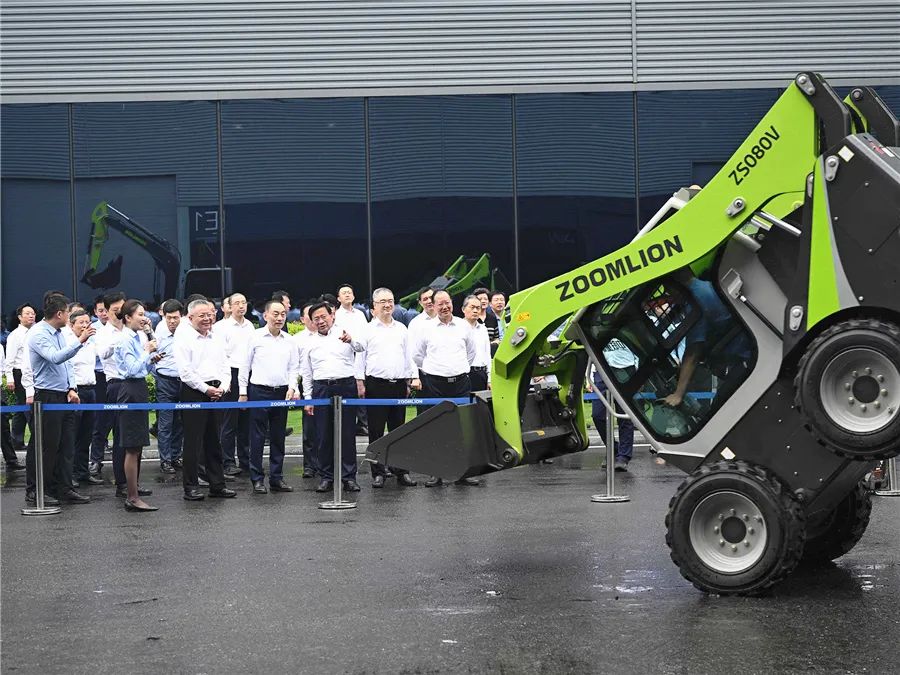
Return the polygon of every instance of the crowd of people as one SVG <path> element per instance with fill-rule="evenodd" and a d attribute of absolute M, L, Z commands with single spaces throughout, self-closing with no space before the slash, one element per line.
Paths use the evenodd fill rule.
<path fill-rule="evenodd" d="M 285 329 L 292 307 L 289 293 L 277 290 L 262 308 L 259 326 L 244 294 L 233 293 L 219 307 L 199 294 L 150 308 L 118 291 L 104 294 L 90 307 L 71 301 L 61 291 L 47 291 L 40 308 L 25 303 L 16 310 L 18 326 L 8 335 L 5 352 L 0 347 L 0 366 L 18 403 L 147 403 L 152 381 L 158 403 L 193 403 L 344 398 L 406 398 L 413 392 L 435 398 L 463 396 L 490 388 L 490 361 L 503 335 L 506 294 L 480 287 L 462 301 L 461 316 L 455 316 L 453 298 L 446 290 L 425 287 L 417 294 L 421 312 L 413 316 L 396 308 L 393 291 L 382 287 L 372 293 L 370 317 L 355 302 L 354 287 L 344 283 L 337 292 L 306 301 L 299 308 L 304 330 L 292 335 Z M 254 494 L 293 491 L 283 473 L 288 406 L 225 409 L 201 406 L 157 411 L 156 431 L 161 473 L 181 473 L 184 500 L 236 497 L 228 483 L 248 476 Z M 103 474 L 111 432 L 111 464 L 116 493 L 130 512 L 157 510 L 144 499 L 153 493 L 140 484 L 141 452 L 151 443 L 148 411 L 124 409 L 49 411 L 42 412 L 42 452 L 45 505 L 89 503 L 82 485 L 106 485 Z M 317 479 L 316 491 L 328 492 L 339 479 L 347 491 L 359 491 L 355 435 L 362 426 L 371 443 L 405 422 L 404 406 L 358 408 L 360 420 L 350 413 L 342 416 L 340 466 L 334 466 L 332 407 L 303 407 L 303 477 Z M 26 503 L 36 502 L 35 436 L 30 412 L 2 415 L 2 446 L 7 472 L 26 471 Z M 371 464 L 372 488 L 382 488 L 392 476 L 401 487 L 418 485 L 403 468 Z M 425 483 L 429 488 L 443 484 L 442 476 L 431 476 Z M 269 444 L 268 467 L 264 464 L 263 448 Z M 475 478 L 456 481 L 466 485 L 479 484 Z M 26 453 L 25 467 L 19 463 L 17 452 Z"/>

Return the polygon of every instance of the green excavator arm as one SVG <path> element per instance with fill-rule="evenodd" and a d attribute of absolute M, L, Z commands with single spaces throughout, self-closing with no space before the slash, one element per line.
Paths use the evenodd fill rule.
<path fill-rule="evenodd" d="M 450 478 L 485 473 L 588 447 L 583 407 L 584 373 L 590 354 L 585 354 L 583 337 L 571 329 L 560 334 L 560 325 L 605 300 L 614 303 L 626 293 L 688 266 L 701 270 L 735 237 L 749 238 L 756 229 L 776 227 L 800 235 L 788 217 L 807 200 L 808 178 L 820 168 L 822 152 L 851 133 L 851 114 L 828 84 L 815 73 L 800 73 L 714 178 L 700 190 L 689 196 L 674 195 L 675 208 L 657 214 L 629 245 L 583 266 L 513 295 L 509 302 L 508 323 L 493 362 L 491 391 L 476 395 L 473 404 L 458 406 L 445 401 L 369 447 L 368 459 Z M 830 242 L 820 237 L 811 244 L 815 274 L 811 274 L 805 328 L 841 308 L 833 271 L 820 263 Z M 533 389 L 533 376 L 554 375 L 559 385 L 551 390 Z"/>

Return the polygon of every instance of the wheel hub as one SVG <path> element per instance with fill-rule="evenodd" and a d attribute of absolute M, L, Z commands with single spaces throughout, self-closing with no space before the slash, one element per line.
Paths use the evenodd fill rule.
<path fill-rule="evenodd" d="M 820 395 L 824 411 L 832 422 L 844 431 L 852 433 L 869 433 L 877 431 L 891 423 L 900 411 L 900 372 L 895 364 L 883 353 L 868 347 L 856 347 L 844 351 L 836 355 L 825 368 L 820 386 Z"/>
<path fill-rule="evenodd" d="M 765 518 L 753 501 L 745 495 L 732 491 L 720 491 L 706 496 L 695 508 L 690 520 L 689 533 L 691 544 L 698 558 L 707 566 L 720 574 L 738 574 L 751 568 L 764 554 L 768 537 Z"/>

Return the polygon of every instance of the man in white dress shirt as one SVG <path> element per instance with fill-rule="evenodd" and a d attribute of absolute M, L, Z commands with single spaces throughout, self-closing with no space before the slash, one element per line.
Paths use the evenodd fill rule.
<path fill-rule="evenodd" d="M 471 390 L 472 392 L 488 390 L 490 382 L 491 348 L 490 340 L 487 328 L 480 318 L 483 311 L 484 305 L 480 297 L 470 294 L 463 302 L 463 313 L 466 321 L 472 329 L 476 348 L 476 356 L 471 365 L 469 374 Z"/>
<path fill-rule="evenodd" d="M 408 347 L 408 329 L 401 323 L 393 319 L 394 295 L 390 289 L 380 288 L 373 292 L 374 317 L 361 333 L 360 343 L 364 350 L 356 353 L 356 375 L 358 395 L 376 399 L 402 399 L 409 395 L 410 387 L 420 388 L 417 370 Z M 389 432 L 404 424 L 406 408 L 402 406 L 372 406 L 368 412 L 368 436 L 370 444 L 383 436 L 386 424 Z M 373 488 L 382 488 L 385 482 L 386 472 L 384 465 L 372 462 Z M 415 486 L 417 482 L 410 478 L 407 470 L 393 467 L 391 471 L 402 486 Z"/>
<path fill-rule="evenodd" d="M 36 311 L 32 305 L 25 303 L 17 308 L 16 313 L 19 323 L 17 327 L 8 335 L 6 347 L 6 360 L 4 369 L 7 390 L 15 392 L 16 405 L 24 405 L 26 401 L 25 389 L 22 385 L 22 371 L 24 360 L 28 358 L 26 335 L 36 321 Z M 24 435 L 25 429 L 30 420 L 30 413 L 14 413 L 12 417 L 11 432 L 15 450 L 20 451 L 25 451 Z"/>
<path fill-rule="evenodd" d="M 226 356 L 231 372 L 230 387 L 222 401 L 237 401 L 239 394 L 238 378 L 239 370 L 246 359 L 248 345 L 256 330 L 255 326 L 246 316 L 248 306 L 246 298 L 242 293 L 234 293 L 229 300 L 230 314 L 214 325 L 213 332 L 223 338 Z M 223 451 L 224 472 L 226 476 L 235 476 L 250 468 L 250 411 L 246 409 L 225 409 L 223 413 L 223 424 L 220 438 Z"/>
<path fill-rule="evenodd" d="M 335 310 L 335 326 L 344 329 L 352 336 L 360 336 L 368 323 L 365 314 L 360 310 L 354 307 L 355 295 L 353 287 L 347 282 L 339 286 L 337 297 L 339 305 Z M 366 407 L 356 407 L 354 412 L 356 421 L 356 436 L 364 436 L 368 434 L 368 412 Z"/>
<path fill-rule="evenodd" d="M 317 461 L 316 417 L 304 415 L 302 423 L 303 478 L 311 478 L 319 474 Z M 302 360 L 308 340 L 316 331 L 315 326 L 309 316 L 309 310 L 317 302 L 313 300 L 308 300 L 301 307 L 302 319 L 305 329 L 292 336 L 298 355 L 298 364 Z M 298 392 L 303 390 L 302 384 L 298 388 Z"/>
<path fill-rule="evenodd" d="M 215 316 L 214 304 L 205 299 L 197 299 L 188 304 L 188 318 L 191 325 L 176 336 L 174 345 L 176 362 L 182 384 L 180 401 L 190 403 L 203 403 L 221 400 L 230 387 L 230 370 L 226 358 L 222 340 L 214 335 L 211 330 Z M 183 463 L 183 498 L 188 501 L 202 500 L 206 496 L 199 489 L 199 460 L 203 455 L 210 497 L 231 498 L 237 493 L 225 487 L 220 440 L 219 436 L 222 416 L 220 409 L 182 409 L 182 418 L 184 438 Z"/>
<path fill-rule="evenodd" d="M 300 372 L 303 379 L 304 398 L 331 398 L 338 395 L 347 398 L 354 398 L 357 394 L 355 375 L 355 352 L 362 350 L 362 346 L 345 330 L 334 326 L 334 315 L 331 306 L 325 301 L 310 307 L 310 316 L 316 330 L 309 338 L 300 365 Z M 340 470 L 343 483 L 348 491 L 355 492 L 360 489 L 356 481 L 357 465 L 353 414 L 342 414 L 341 444 L 342 456 L 342 467 L 335 467 L 333 455 L 333 414 L 331 407 L 304 406 L 306 414 L 315 416 L 318 441 L 317 450 L 317 460 L 321 479 L 316 491 L 326 492 L 332 489 L 335 471 Z"/>
<path fill-rule="evenodd" d="M 451 398 L 468 396 L 471 390 L 469 372 L 477 354 L 477 350 L 472 330 L 465 320 L 453 315 L 452 299 L 448 291 L 440 290 L 434 293 L 433 300 L 437 316 L 436 320 L 429 321 L 415 339 L 412 345 L 413 359 L 421 372 L 423 396 L 430 398 Z M 442 485 L 441 477 L 432 477 L 424 484 L 428 487 Z M 457 484 L 479 485 L 478 478 L 463 478 Z"/>
<path fill-rule="evenodd" d="M 175 349 L 176 333 L 184 317 L 184 307 L 180 301 L 173 299 L 168 299 L 160 306 L 163 318 L 156 327 L 155 334 L 159 359 L 156 363 L 155 372 L 157 403 L 174 403 L 180 400 L 181 382 L 175 357 Z M 158 429 L 157 434 L 160 464 L 160 472 L 173 475 L 182 465 L 183 431 L 181 411 L 176 410 L 158 410 L 157 415 Z"/>
<path fill-rule="evenodd" d="M 76 431 L 71 447 L 65 447 L 65 454 L 59 465 L 61 470 L 60 481 L 65 486 L 66 480 L 92 484 L 102 484 L 103 480 L 90 474 L 89 469 L 90 450 L 94 426 L 95 411 L 76 411 L 75 416 Z M 95 338 L 88 339 L 71 360 L 80 403 L 85 404 L 95 403 L 96 372 L 94 371 L 96 360 Z M 79 341 L 82 334 L 91 325 L 90 316 L 82 309 L 69 312 L 69 322 L 71 333 L 66 341 L 71 345 Z"/>
<path fill-rule="evenodd" d="M 0 443 L 2 443 L 2 452 L 5 463 L 7 473 L 25 470 L 25 466 L 19 463 L 11 435 L 9 424 L 9 416 L 3 413 L 0 417 L 0 432 L 2 436 Z M 3 346 L 0 344 L 0 373 L 5 372 L 5 352 Z"/>
<path fill-rule="evenodd" d="M 299 357 L 295 342 L 282 329 L 286 321 L 286 308 L 279 302 L 271 300 L 265 305 L 264 316 L 267 325 L 254 331 L 246 350 L 244 361 L 239 372 L 239 401 L 284 401 L 296 398 L 296 384 L 298 376 Z M 254 493 L 263 494 L 267 493 L 263 463 L 263 448 L 268 427 L 270 436 L 269 489 L 273 492 L 290 492 L 294 489 L 283 481 L 283 466 L 285 450 L 285 438 L 284 433 L 288 411 L 287 407 L 255 408 L 250 410 L 250 474 Z"/>

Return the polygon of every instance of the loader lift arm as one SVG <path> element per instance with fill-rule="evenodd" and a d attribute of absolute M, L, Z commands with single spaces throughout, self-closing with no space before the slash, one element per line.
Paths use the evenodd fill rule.
<path fill-rule="evenodd" d="M 154 271 L 154 295 L 156 299 L 176 297 L 181 267 L 181 256 L 178 250 L 168 241 L 152 232 L 105 201 L 98 204 L 92 212 L 92 227 L 83 275 L 81 280 L 92 288 L 111 288 L 117 286 L 121 277 L 122 256 L 118 256 L 115 260 L 110 261 L 104 270 L 98 271 L 104 246 L 108 240 L 110 229 L 117 230 L 148 252 L 157 265 Z M 159 277 L 161 272 L 163 276 L 163 284 L 161 289 Z"/>

